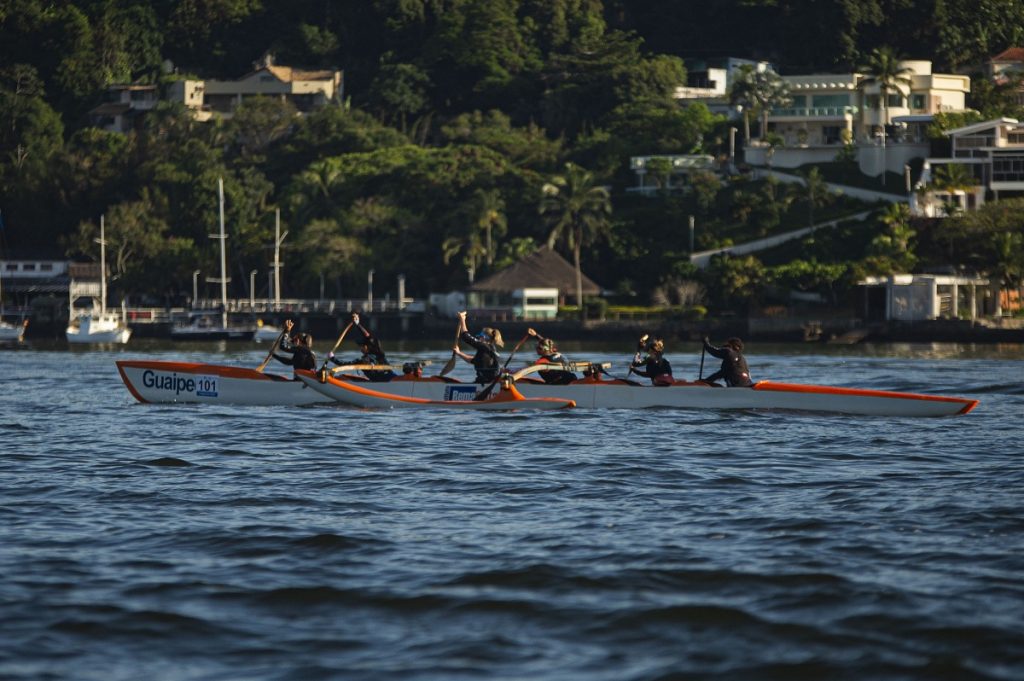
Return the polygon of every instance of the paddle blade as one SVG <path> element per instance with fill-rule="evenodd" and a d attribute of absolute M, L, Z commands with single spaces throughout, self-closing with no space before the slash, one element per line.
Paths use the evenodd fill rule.
<path fill-rule="evenodd" d="M 440 376 L 444 376 L 451 372 L 455 368 L 457 358 L 454 352 L 451 357 L 441 370 L 439 374 Z"/>

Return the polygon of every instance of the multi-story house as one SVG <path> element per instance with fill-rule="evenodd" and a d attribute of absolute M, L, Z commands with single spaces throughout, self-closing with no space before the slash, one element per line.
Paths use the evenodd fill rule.
<path fill-rule="evenodd" d="M 343 90 L 343 72 L 339 70 L 303 70 L 274 64 L 269 56 L 254 66 L 255 70 L 239 79 L 231 81 L 209 80 L 183 80 L 172 83 L 168 90 L 169 99 L 180 102 L 191 111 L 197 120 L 208 120 L 213 117 L 230 118 L 235 110 L 245 99 L 258 96 L 275 97 L 291 102 L 300 113 L 306 113 L 334 101 L 341 101 Z"/>
<path fill-rule="evenodd" d="M 1024 72 L 1024 48 L 1014 47 L 1006 50 L 990 59 L 984 66 L 984 75 L 997 84 L 1006 84 L 1013 78 L 1019 78 Z M 1016 94 L 1016 103 L 1024 107 L 1024 83 L 1018 83 Z"/>
<path fill-rule="evenodd" d="M 141 115 L 153 109 L 159 100 L 157 86 L 150 84 L 135 84 L 127 85 L 121 84 L 108 87 L 102 104 L 89 111 L 88 118 L 92 126 L 112 132 L 125 133 L 135 128 Z"/>
<path fill-rule="evenodd" d="M 746 149 L 747 162 L 787 167 L 832 161 L 841 146 L 848 143 L 856 144 L 861 171 L 870 176 L 880 175 L 883 169 L 902 174 L 909 159 L 925 157 L 929 150 L 924 131 L 936 112 L 964 111 L 966 96 L 970 89 L 970 78 L 964 75 L 932 73 L 931 61 L 909 60 L 900 63 L 909 70 L 910 85 L 899 83 L 889 91 L 884 107 L 879 83 L 863 84 L 868 75 L 860 73 L 781 76 L 789 88 L 792 101 L 789 106 L 772 110 L 768 117 L 769 130 L 782 137 L 783 145 L 770 150 L 756 139 Z"/>
<path fill-rule="evenodd" d="M 724 58 L 720 59 L 685 59 L 687 74 L 687 85 L 675 88 L 674 97 L 684 103 L 700 102 L 705 104 L 713 113 L 722 114 L 734 119 L 741 113 L 739 108 L 729 104 L 729 92 L 735 78 L 741 67 L 748 66 L 759 72 L 775 69 L 769 62 L 735 58 Z"/>
<path fill-rule="evenodd" d="M 949 158 L 926 158 L 922 175 L 917 185 L 919 191 L 910 204 L 917 214 L 932 216 L 947 215 L 953 206 L 961 210 L 973 210 L 988 201 L 1024 194 L 1024 124 L 1012 118 L 1002 118 L 977 123 L 948 131 L 951 150 Z M 966 172 L 944 172 L 939 169 L 962 165 Z M 949 178 L 959 178 L 964 181 L 950 182 Z"/>

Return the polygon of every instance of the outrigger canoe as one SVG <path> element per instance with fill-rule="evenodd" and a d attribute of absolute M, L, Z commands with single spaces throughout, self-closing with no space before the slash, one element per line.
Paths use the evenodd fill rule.
<path fill-rule="evenodd" d="M 921 417 L 952 416 L 969 412 L 979 403 L 975 399 L 886 391 L 762 381 L 749 388 L 722 388 L 699 382 L 678 381 L 670 386 L 641 385 L 631 381 L 604 378 L 597 371 L 568 385 L 550 385 L 526 378 L 527 373 L 560 367 L 550 365 L 527 367 L 513 375 L 515 386 L 525 398 L 555 398 L 574 401 L 578 408 L 665 408 L 743 410 L 778 410 L 876 416 Z M 434 402 L 474 401 L 485 386 L 426 377 L 417 379 L 405 377 L 387 382 L 368 383 L 358 378 L 300 371 L 295 375 L 310 388 L 333 400 L 353 406 L 368 406 L 365 394 L 370 389 L 377 400 L 413 399 Z M 580 372 L 589 365 L 575 362 L 560 368 Z"/>
<path fill-rule="evenodd" d="M 187 362 L 129 360 L 122 360 L 115 362 L 121 377 L 130 392 L 140 403 L 200 403 L 274 406 L 278 405 L 289 406 L 333 402 L 331 398 L 307 387 L 304 383 L 289 376 L 262 372 L 248 368 Z"/>
<path fill-rule="evenodd" d="M 526 410 L 554 410 L 576 407 L 574 400 L 550 396 L 524 397 L 511 382 L 493 391 L 483 400 L 458 399 L 452 400 L 441 399 L 437 400 L 390 393 L 376 388 L 399 383 L 429 383 L 429 379 L 394 380 L 384 383 L 335 379 L 328 376 L 327 381 L 337 381 L 338 389 L 346 395 L 344 403 L 351 406 L 379 409 L 408 408 L 440 408 L 487 411 Z M 298 370 L 295 375 L 308 385 L 319 382 L 318 373 L 306 370 Z"/>

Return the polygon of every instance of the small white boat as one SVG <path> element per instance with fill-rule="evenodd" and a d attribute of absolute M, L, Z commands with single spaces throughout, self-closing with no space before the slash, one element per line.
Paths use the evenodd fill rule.
<path fill-rule="evenodd" d="M 106 343 L 119 344 L 127 343 L 131 335 L 131 329 L 124 324 L 123 319 L 120 315 L 107 311 L 97 310 L 78 317 L 66 328 L 66 338 L 69 343 L 78 344 L 102 344 Z"/>
<path fill-rule="evenodd" d="M 252 339 L 257 342 L 275 342 L 284 330 L 279 327 L 265 324 L 261 319 L 257 321 L 257 326 Z"/>
<path fill-rule="evenodd" d="M 384 383 L 360 382 L 349 380 L 339 380 L 329 377 L 325 380 L 334 383 L 334 387 L 345 394 L 344 403 L 355 407 L 381 409 L 410 408 L 438 408 L 479 411 L 536 410 L 548 411 L 576 407 L 574 400 L 555 397 L 524 397 L 511 382 L 493 391 L 484 399 L 478 400 L 461 398 L 436 400 L 390 393 L 376 390 L 376 386 L 389 385 Z M 317 373 L 305 370 L 296 371 L 296 376 L 308 385 L 319 384 L 319 379 Z M 394 380 L 389 383 L 418 383 L 422 380 Z"/>
<path fill-rule="evenodd" d="M 28 324 L 28 320 L 24 319 L 20 323 L 14 324 L 0 320 L 0 343 L 20 343 L 24 337 L 25 330 Z"/>
<path fill-rule="evenodd" d="M 256 330 L 255 327 L 243 325 L 225 325 L 221 318 L 221 313 L 200 312 L 191 314 L 187 323 L 176 325 L 171 328 L 170 335 L 173 340 L 201 341 L 208 340 L 251 340 Z"/>
<path fill-rule="evenodd" d="M 121 377 L 129 391 L 140 403 L 200 403 L 275 406 L 292 406 L 331 402 L 332 400 L 289 376 L 262 372 L 249 368 L 199 363 L 151 360 L 119 360 L 116 364 Z"/>
<path fill-rule="evenodd" d="M 526 374 L 542 369 L 558 368 L 550 365 L 527 367 L 513 376 L 519 392 L 526 398 L 547 397 L 573 401 L 580 408 L 671 408 L 737 410 L 780 410 L 878 416 L 917 417 L 949 416 L 968 413 L 979 403 L 975 399 L 885 391 L 761 381 L 750 388 L 721 388 L 698 382 L 678 381 L 670 386 L 640 385 L 631 381 L 604 379 L 598 372 L 567 385 L 550 385 L 526 378 Z M 337 401 L 354 406 L 367 406 L 362 391 L 353 389 L 353 385 L 395 398 L 411 398 L 429 401 L 473 400 L 484 387 L 480 385 L 443 380 L 436 377 L 418 379 L 405 377 L 387 382 L 367 384 L 346 376 L 339 377 L 300 371 L 295 374 L 311 388 Z M 585 364 L 577 363 L 564 368 L 579 371 Z"/>
<path fill-rule="evenodd" d="M 73 281 L 69 289 L 69 312 L 70 322 L 66 330 L 66 339 L 70 344 L 126 344 L 131 336 L 131 329 L 126 326 L 123 302 L 121 315 L 107 310 L 107 292 L 105 250 L 105 227 L 104 216 L 100 217 L 100 236 L 97 241 L 100 245 L 100 288 L 98 299 L 94 290 L 80 291 Z M 78 297 L 92 297 L 92 310 L 86 313 L 75 316 L 75 302 Z"/>

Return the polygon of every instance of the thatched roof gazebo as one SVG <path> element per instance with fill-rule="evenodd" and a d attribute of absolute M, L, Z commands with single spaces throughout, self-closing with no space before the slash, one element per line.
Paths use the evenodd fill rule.
<path fill-rule="evenodd" d="M 467 290 L 471 293 L 478 293 L 488 297 L 488 293 L 500 296 L 510 295 L 513 291 L 530 288 L 535 289 L 546 288 L 558 290 L 559 299 L 563 302 L 567 295 L 575 295 L 576 287 L 576 275 L 574 266 L 560 255 L 545 246 L 518 261 L 512 265 L 472 284 Z M 601 287 L 590 278 L 582 274 L 583 295 L 600 295 Z"/>

